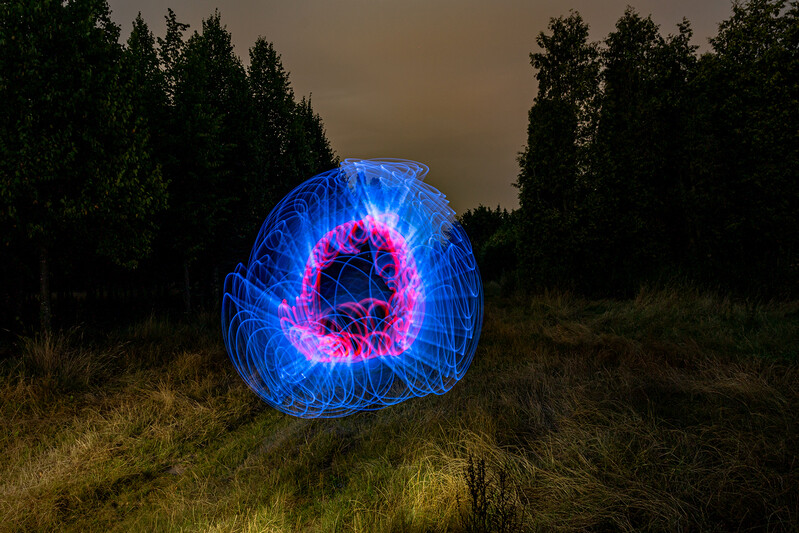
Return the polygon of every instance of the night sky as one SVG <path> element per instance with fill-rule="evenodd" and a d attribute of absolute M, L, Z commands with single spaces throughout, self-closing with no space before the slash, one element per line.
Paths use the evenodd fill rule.
<path fill-rule="evenodd" d="M 274 43 L 287 71 L 297 98 L 311 94 L 313 107 L 321 116 L 333 148 L 340 157 L 382 157 L 411 159 L 427 164 L 431 169 L 427 181 L 445 193 L 458 213 L 481 204 L 514 208 L 518 205 L 516 189 L 512 187 L 518 171 L 516 158 L 526 142 L 527 114 L 536 93 L 535 73 L 529 63 L 529 52 L 536 50 L 535 36 L 547 27 L 549 19 L 577 9 L 590 26 L 592 40 L 604 40 L 629 3 L 643 15 L 651 15 L 664 34 L 676 33 L 676 25 L 684 16 L 692 23 L 695 44 L 706 52 L 708 38 L 716 34 L 719 23 L 731 14 L 731 0 L 674 0 L 669 2 L 634 0 L 511 1 L 437 0 L 232 0 L 199 0 L 147 1 L 109 0 L 114 21 L 121 25 L 125 40 L 139 10 L 155 35 L 164 36 L 166 7 L 172 7 L 179 21 L 191 24 L 186 36 L 201 28 L 201 21 L 218 7 L 242 61 L 249 64 L 248 51 L 259 35 Z"/>

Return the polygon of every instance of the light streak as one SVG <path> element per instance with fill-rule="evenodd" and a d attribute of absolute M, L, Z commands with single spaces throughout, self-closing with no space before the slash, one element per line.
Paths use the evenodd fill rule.
<path fill-rule="evenodd" d="M 482 323 L 482 284 L 469 241 L 443 194 L 422 181 L 428 170 L 423 164 L 400 160 L 347 160 L 338 168 L 309 179 L 285 197 L 272 211 L 261 229 L 247 265 L 240 265 L 226 278 L 222 312 L 224 339 L 231 359 L 248 386 L 270 405 L 289 414 L 305 418 L 345 416 L 361 410 L 375 410 L 415 397 L 446 392 L 464 375 L 474 356 Z"/>

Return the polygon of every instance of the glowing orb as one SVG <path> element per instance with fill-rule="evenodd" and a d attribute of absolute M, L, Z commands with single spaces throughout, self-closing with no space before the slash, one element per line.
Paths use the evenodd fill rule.
<path fill-rule="evenodd" d="M 226 278 L 222 312 L 224 339 L 230 357 L 247 385 L 269 404 L 286 413 L 306 418 L 345 416 L 361 410 L 376 410 L 417 396 L 445 393 L 464 375 L 473 358 L 482 325 L 482 284 L 469 241 L 443 194 L 422 181 L 429 170 L 418 162 L 395 160 L 346 160 L 339 168 L 314 176 L 286 196 L 272 211 L 260 231 L 247 266 L 240 265 Z"/>

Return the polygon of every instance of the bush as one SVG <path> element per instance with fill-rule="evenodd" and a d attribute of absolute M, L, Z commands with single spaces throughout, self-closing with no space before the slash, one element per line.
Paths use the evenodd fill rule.
<path fill-rule="evenodd" d="M 51 332 L 39 333 L 32 337 L 21 337 L 22 361 L 24 369 L 34 375 L 48 379 L 52 379 L 58 386 L 69 388 L 88 385 L 92 380 L 102 374 L 109 364 L 111 359 L 111 354 L 94 350 L 85 344 L 83 333 L 76 328 L 55 333 Z"/>
<path fill-rule="evenodd" d="M 489 532 L 506 533 L 521 531 L 524 508 L 518 497 L 516 487 L 511 485 L 507 468 L 500 468 L 494 476 L 490 477 L 486 474 L 485 459 L 481 458 L 475 460 L 473 456 L 469 455 L 468 462 L 463 474 L 468 493 L 466 509 L 462 508 L 460 500 L 458 502 L 462 526 L 467 533 L 480 533 Z"/>

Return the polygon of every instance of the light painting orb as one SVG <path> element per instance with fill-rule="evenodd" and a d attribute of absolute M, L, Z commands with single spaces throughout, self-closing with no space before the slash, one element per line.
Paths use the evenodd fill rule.
<path fill-rule="evenodd" d="M 270 405 L 286 413 L 304 418 L 345 416 L 358 411 L 375 410 L 415 397 L 445 393 L 464 375 L 473 358 L 481 331 L 483 306 L 482 284 L 470 243 L 443 194 L 422 181 L 429 170 L 425 165 L 405 160 L 347 160 L 338 168 L 315 176 L 292 191 L 275 207 L 261 228 L 247 265 L 240 265 L 226 277 L 222 313 L 224 339 L 230 357 L 247 385 Z"/>

